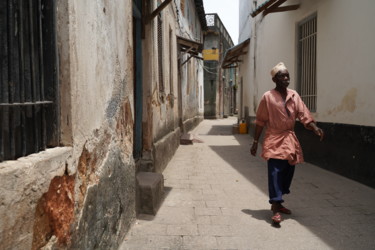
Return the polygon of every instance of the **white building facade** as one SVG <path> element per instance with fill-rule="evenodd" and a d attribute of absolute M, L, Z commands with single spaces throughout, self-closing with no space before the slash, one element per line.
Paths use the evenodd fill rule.
<path fill-rule="evenodd" d="M 270 69 L 280 61 L 285 63 L 291 75 L 290 88 L 297 90 L 321 127 L 325 130 L 326 136 L 324 142 L 320 144 L 312 137 L 304 132 L 297 125 L 296 130 L 304 150 L 306 160 L 374 187 L 375 172 L 371 169 L 370 155 L 375 149 L 375 141 L 374 128 L 375 124 L 374 111 L 375 100 L 372 96 L 375 90 L 372 74 L 375 67 L 375 51 L 372 47 L 375 42 L 375 32 L 372 31 L 375 24 L 372 14 L 375 9 L 375 2 L 370 1 L 330 0 L 323 1 L 309 0 L 294 0 L 282 1 L 278 0 L 258 1 L 240 0 L 240 42 L 250 38 L 249 52 L 243 55 L 239 64 L 239 83 L 241 91 L 240 116 L 246 119 L 252 128 L 258 104 L 263 93 L 275 87 L 271 79 Z"/>

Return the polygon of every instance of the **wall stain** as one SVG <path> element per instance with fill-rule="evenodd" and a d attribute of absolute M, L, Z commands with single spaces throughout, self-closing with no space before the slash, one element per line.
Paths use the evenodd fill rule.
<path fill-rule="evenodd" d="M 349 112 L 353 113 L 356 109 L 356 102 L 358 94 L 358 90 L 355 88 L 353 88 L 349 90 L 343 98 L 340 105 L 328 111 L 328 115 L 333 115 L 342 112 Z"/>
<path fill-rule="evenodd" d="M 130 157 L 132 153 L 133 149 L 133 117 L 131 107 L 129 100 L 126 100 L 123 104 L 120 109 L 120 115 L 117 121 L 116 130 L 116 131 L 119 136 L 120 144 L 122 151 L 126 156 Z"/>

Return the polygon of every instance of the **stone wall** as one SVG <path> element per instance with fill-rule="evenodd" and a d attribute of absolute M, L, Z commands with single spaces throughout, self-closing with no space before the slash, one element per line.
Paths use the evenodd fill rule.
<path fill-rule="evenodd" d="M 39 249 L 44 246 L 60 248 L 85 249 L 116 249 L 135 218 L 135 164 L 132 156 L 133 148 L 133 131 L 134 109 L 133 84 L 132 1 L 95 1 L 87 0 L 73 1 L 57 0 L 54 12 L 57 44 L 58 64 L 58 73 L 60 126 L 59 133 L 61 147 L 54 148 L 13 161 L 0 162 L 0 249 Z"/>

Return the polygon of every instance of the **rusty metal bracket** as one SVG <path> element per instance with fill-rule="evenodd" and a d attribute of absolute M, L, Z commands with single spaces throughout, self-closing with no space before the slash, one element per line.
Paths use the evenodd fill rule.
<path fill-rule="evenodd" d="M 145 19 L 145 23 L 147 24 L 151 22 L 151 20 L 155 18 L 168 4 L 172 2 L 172 0 L 166 0 L 157 7 L 159 8 L 157 8 Z"/>
<path fill-rule="evenodd" d="M 265 10 L 263 13 L 264 16 L 270 13 L 282 12 L 287 11 L 296 10 L 301 6 L 298 4 L 295 5 L 283 6 L 282 7 L 272 8 Z"/>

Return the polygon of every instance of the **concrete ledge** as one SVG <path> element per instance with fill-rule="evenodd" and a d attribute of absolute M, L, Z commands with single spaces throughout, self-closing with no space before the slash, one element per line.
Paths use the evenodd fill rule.
<path fill-rule="evenodd" d="M 200 124 L 204 119 L 204 117 L 202 116 L 197 116 L 187 119 L 183 122 L 184 131 L 186 134 L 189 130 L 190 131 Z"/>
<path fill-rule="evenodd" d="M 194 139 L 192 134 L 183 134 L 180 138 L 180 144 L 183 145 L 192 145 L 193 143 L 193 139 Z"/>
<path fill-rule="evenodd" d="M 161 203 L 163 197 L 164 191 L 164 180 L 163 175 L 159 173 L 144 172 L 140 172 L 136 175 L 138 186 L 138 191 L 140 203 L 139 205 L 140 213 L 145 214 L 150 214 L 155 215 Z"/>
<path fill-rule="evenodd" d="M 42 195 L 47 192 L 51 181 L 55 176 L 63 176 L 72 153 L 72 148 L 68 147 L 56 147 L 11 161 L 7 161 L 0 163 L 0 240 L 0 249 L 31 249 L 33 237 L 33 230 L 35 215 L 35 210 L 38 202 Z"/>
<path fill-rule="evenodd" d="M 181 136 L 180 128 L 178 128 L 173 131 L 164 137 L 160 140 L 154 143 L 152 153 L 153 164 L 154 164 L 153 168 L 153 172 L 162 173 L 166 167 L 169 162 L 172 158 L 180 144 L 180 134 Z"/>

